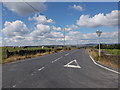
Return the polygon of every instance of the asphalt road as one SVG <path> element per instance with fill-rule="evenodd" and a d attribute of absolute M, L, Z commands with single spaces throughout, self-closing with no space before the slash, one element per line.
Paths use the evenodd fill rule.
<path fill-rule="evenodd" d="M 2 82 L 3 84 L 3 88 L 118 88 L 118 74 L 115 73 L 105 69 L 98 66 L 93 63 L 85 49 L 81 49 L 79 50 L 72 50 L 70 51 L 60 52 L 48 55 L 38 57 L 20 61 L 18 62 L 6 64 L 4 64 L 2 68 L 3 72 L 3 78 Z M 81 68 L 64 67 L 64 65 L 74 60 L 76 60 Z"/>

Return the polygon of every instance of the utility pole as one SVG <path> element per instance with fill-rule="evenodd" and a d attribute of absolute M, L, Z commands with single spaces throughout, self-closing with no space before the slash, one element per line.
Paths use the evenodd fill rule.
<path fill-rule="evenodd" d="M 77 49 L 79 47 L 78 44 L 78 39 L 77 42 Z"/>
<path fill-rule="evenodd" d="M 65 47 L 65 27 L 64 29 L 64 49 Z"/>
<path fill-rule="evenodd" d="M 102 33 L 102 31 L 98 30 L 96 32 L 98 36 L 99 45 L 99 49 L 98 53 L 99 57 L 101 56 L 100 45 L 100 37 Z"/>

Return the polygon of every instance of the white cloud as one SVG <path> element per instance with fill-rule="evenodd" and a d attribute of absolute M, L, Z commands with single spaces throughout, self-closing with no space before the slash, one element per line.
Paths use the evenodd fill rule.
<path fill-rule="evenodd" d="M 41 35 L 40 32 L 40 31 L 36 33 L 32 32 L 33 33 L 28 35 L 23 38 L 25 39 L 20 39 L 24 37 L 16 36 L 11 38 L 4 38 L 4 42 L 6 42 L 6 44 L 13 45 L 48 45 L 63 44 L 63 33 L 61 32 L 52 31 L 50 32 L 44 33 L 44 35 Z M 85 44 L 94 43 L 98 43 L 98 41 L 96 33 L 82 33 L 78 31 L 68 31 L 70 32 L 66 33 L 66 44 L 71 44 L 69 45 L 74 44 L 72 45 L 79 44 Z M 118 32 L 116 31 L 112 32 L 106 32 L 102 33 L 100 41 L 102 43 L 118 43 Z"/>
<path fill-rule="evenodd" d="M 52 19 L 46 19 L 44 15 L 43 18 L 42 16 L 43 20 L 39 18 L 41 20 L 38 20 L 42 22 L 41 23 L 39 22 L 40 23 L 37 22 L 37 24 L 32 32 L 29 32 L 29 29 L 27 27 L 22 21 L 18 20 L 11 22 L 6 21 L 4 24 L 4 28 L 2 29 L 3 37 L 3 45 L 14 45 L 12 46 L 16 45 L 18 46 L 31 45 L 36 45 L 47 44 L 51 44 L 55 43 L 56 44 L 60 42 L 63 38 L 63 34 L 60 32 L 59 32 L 61 29 L 61 27 L 56 27 L 54 26 L 55 31 L 54 29 L 53 31 L 53 27 L 51 27 L 45 23 L 51 23 L 52 21 Z M 37 19 L 35 20 L 37 21 Z"/>
<path fill-rule="evenodd" d="M 66 32 L 67 31 L 76 30 L 80 29 L 78 26 L 73 24 L 74 25 L 66 25 L 66 28 L 64 28 Z"/>
<path fill-rule="evenodd" d="M 16 13 L 21 15 L 25 15 L 35 12 L 41 12 L 45 10 L 46 10 L 46 5 L 42 2 L 25 2 L 27 3 L 23 2 L 5 2 L 2 4 L 10 10 Z"/>
<path fill-rule="evenodd" d="M 59 38 L 63 37 L 63 34 L 60 32 L 53 30 L 52 31 L 49 25 L 39 24 L 35 27 L 37 28 L 32 32 L 30 34 L 31 37 L 35 39 L 37 38 L 41 39 L 40 38 L 42 39 L 45 38 L 43 39 L 48 38 Z"/>
<path fill-rule="evenodd" d="M 69 31 L 73 29 L 69 28 L 65 28 L 64 27 L 65 31 Z"/>
<path fill-rule="evenodd" d="M 52 19 L 48 19 L 47 22 L 48 23 L 54 23 Z"/>
<path fill-rule="evenodd" d="M 83 7 L 79 5 L 77 5 L 73 4 L 75 5 L 71 6 L 70 7 L 76 10 L 81 11 L 83 10 Z"/>
<path fill-rule="evenodd" d="M 31 33 L 32 36 L 35 37 L 40 37 L 45 35 L 45 34 L 50 32 L 50 26 L 48 25 L 39 24 L 35 27 L 37 28 L 32 32 Z"/>
<path fill-rule="evenodd" d="M 110 27 L 114 27 L 118 26 L 118 13 L 120 13 L 118 10 L 113 10 L 112 12 L 105 15 L 102 13 L 100 13 L 92 17 L 91 17 L 88 15 L 81 15 L 79 19 L 80 20 L 77 20 L 76 24 L 83 27 L 96 27 L 105 26 Z"/>
<path fill-rule="evenodd" d="M 35 16 L 31 18 L 30 16 L 28 19 L 28 20 L 32 21 L 32 20 L 37 22 L 37 24 L 44 24 L 49 23 L 53 23 L 55 22 L 51 19 L 47 19 L 46 16 L 42 15 L 38 15 L 38 17 L 36 14 Z"/>
<path fill-rule="evenodd" d="M 76 29 L 76 30 L 80 28 L 79 27 L 75 25 L 72 25 L 71 28 Z"/>
<path fill-rule="evenodd" d="M 52 31 L 51 34 L 53 37 L 54 38 L 63 38 L 63 33 L 59 32 Z"/>
<path fill-rule="evenodd" d="M 97 33 L 85 33 L 87 34 L 76 31 L 71 31 L 67 33 L 66 34 L 66 43 L 69 44 L 78 44 L 76 43 L 81 44 L 96 43 L 98 43 L 98 38 L 96 34 Z M 118 32 L 116 31 L 112 32 L 106 32 L 102 33 L 100 41 L 102 42 L 100 43 L 118 43 Z"/>
<path fill-rule="evenodd" d="M 53 26 L 52 29 L 58 31 L 62 30 L 61 29 L 61 27 L 57 27 Z"/>
<path fill-rule="evenodd" d="M 2 30 L 3 35 L 8 37 L 21 36 L 22 36 L 28 33 L 29 31 L 29 30 L 25 24 L 21 21 L 19 20 L 15 20 L 17 21 L 10 22 L 6 21 L 4 24 L 4 28 Z"/>
<path fill-rule="evenodd" d="M 6 21 L 4 25 L 4 28 L 2 29 L 3 35 L 4 36 L 3 39 L 3 45 L 16 45 L 20 46 L 21 44 L 21 46 L 28 45 L 44 45 L 63 44 L 64 38 L 64 32 L 58 30 L 53 30 L 53 28 L 58 29 L 59 29 L 58 27 L 54 27 L 50 27 L 49 25 L 43 24 L 37 24 L 33 31 L 31 32 L 29 32 L 29 29 L 27 27 L 22 21 L 17 20 L 13 22 L 8 22 Z M 79 44 L 98 43 L 97 41 L 97 37 L 96 33 L 82 33 L 76 30 L 77 31 L 73 30 L 68 30 L 65 35 L 66 35 L 66 44 L 74 44 L 74 45 L 78 43 Z M 118 32 L 116 31 L 112 32 L 103 32 L 101 36 L 101 43 L 117 43 L 118 41 Z M 68 26 L 67 24 L 67 27 L 71 29 L 72 28 L 76 28 L 76 25 L 72 25 Z"/>
<path fill-rule="evenodd" d="M 54 31 L 50 31 L 49 27 L 48 29 L 47 26 L 49 25 L 45 25 L 43 26 L 42 25 L 38 27 L 38 28 L 42 27 L 47 27 L 43 29 L 44 30 L 38 29 L 40 30 L 37 29 L 30 33 L 31 34 L 27 36 L 25 40 L 26 40 L 26 42 L 30 43 L 34 43 L 31 45 L 44 45 L 42 44 L 46 45 L 49 44 L 49 45 L 53 44 L 57 44 L 61 42 L 59 41 L 62 41 L 63 37 L 63 33 Z M 44 32 L 45 31 L 47 32 Z"/>

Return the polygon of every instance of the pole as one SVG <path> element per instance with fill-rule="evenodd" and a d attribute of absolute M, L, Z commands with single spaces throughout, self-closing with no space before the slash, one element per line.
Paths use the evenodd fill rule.
<path fill-rule="evenodd" d="M 78 39 L 77 41 L 77 49 L 78 47 Z"/>
<path fill-rule="evenodd" d="M 98 37 L 99 39 L 99 53 L 98 51 L 99 55 L 99 58 L 101 56 L 100 52 L 101 54 L 100 47 L 100 37 Z"/>
<path fill-rule="evenodd" d="M 96 32 L 98 36 L 99 45 L 99 49 L 98 53 L 99 57 L 101 56 L 100 45 L 100 36 L 102 32 L 103 31 L 97 30 Z"/>
<path fill-rule="evenodd" d="M 64 30 L 64 48 L 65 46 L 65 28 Z"/>

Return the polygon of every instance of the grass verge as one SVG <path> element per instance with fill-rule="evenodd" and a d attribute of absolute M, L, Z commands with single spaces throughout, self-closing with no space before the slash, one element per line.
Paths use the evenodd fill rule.
<path fill-rule="evenodd" d="M 45 53 L 38 53 L 34 55 L 19 56 L 19 55 L 15 55 L 10 57 L 3 60 L 2 60 L 2 62 L 4 65 L 5 63 L 14 62 L 19 60 L 27 59 L 27 58 L 33 58 L 33 57 L 37 57 L 37 56 L 43 56 L 43 55 L 51 54 L 49 52 L 45 52 Z M 52 53 L 52 52 L 51 53 Z"/>
<path fill-rule="evenodd" d="M 5 63 L 14 62 L 19 60 L 23 60 L 29 58 L 34 58 L 34 57 L 46 55 L 54 53 L 61 52 L 68 50 L 72 50 L 72 48 L 70 49 L 59 49 L 61 50 L 55 49 L 50 50 L 52 51 L 47 51 L 43 53 L 39 53 L 28 55 L 20 56 L 22 55 L 14 55 L 7 58 L 2 58 L 1 62 L 2 61 L 1 63 L 0 61 L 0 63 L 5 64 Z M 3 52 L 2 56 L 5 56 Z"/>
<path fill-rule="evenodd" d="M 120 68 L 120 67 L 119 63 L 114 63 L 114 61 L 118 60 L 116 61 L 118 62 L 119 59 L 117 58 L 112 58 L 112 60 L 108 60 L 108 58 L 106 58 L 103 56 L 99 57 L 98 54 L 99 53 L 94 50 L 90 48 L 85 49 L 88 51 L 89 55 L 91 55 L 95 61 L 97 61 L 99 63 L 109 67 L 117 69 Z"/>

